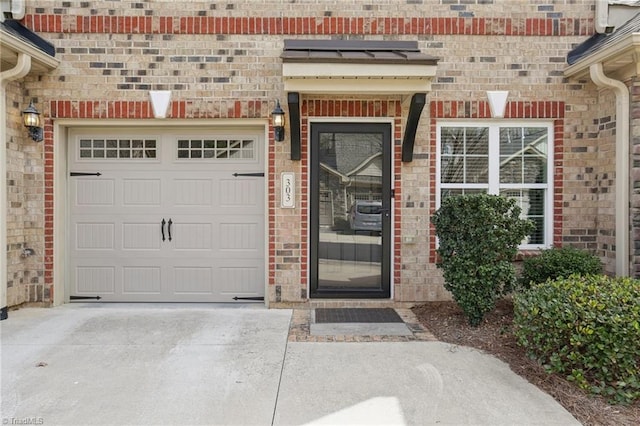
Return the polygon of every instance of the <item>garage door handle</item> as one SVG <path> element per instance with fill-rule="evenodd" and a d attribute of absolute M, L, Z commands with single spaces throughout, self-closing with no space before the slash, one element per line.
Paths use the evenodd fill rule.
<path fill-rule="evenodd" d="M 168 222 L 168 240 L 170 241 L 172 240 L 171 231 L 172 222 L 171 217 Z"/>
<path fill-rule="evenodd" d="M 161 224 L 161 230 L 162 240 L 164 243 L 165 239 L 165 236 L 164 229 L 166 222 L 164 218 L 163 217 Z"/>

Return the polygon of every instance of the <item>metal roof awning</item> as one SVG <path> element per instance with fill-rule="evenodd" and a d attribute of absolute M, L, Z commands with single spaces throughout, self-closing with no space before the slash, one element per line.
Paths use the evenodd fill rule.
<path fill-rule="evenodd" d="M 417 41 L 355 40 L 285 40 L 282 54 L 284 87 L 288 94 L 291 134 L 291 160 L 300 160 L 300 94 L 326 94 L 411 95 L 408 115 L 402 145 L 402 161 L 409 162 L 413 160 L 413 150 L 418 123 L 423 108 L 426 103 L 426 93 L 431 90 L 431 82 L 436 73 L 438 58 L 420 52 Z"/>
<path fill-rule="evenodd" d="M 430 91 L 431 81 L 435 75 L 438 59 L 419 50 L 417 41 L 351 40 L 312 40 L 285 40 L 282 55 L 285 91 L 308 93 L 333 93 L 406 94 Z"/>

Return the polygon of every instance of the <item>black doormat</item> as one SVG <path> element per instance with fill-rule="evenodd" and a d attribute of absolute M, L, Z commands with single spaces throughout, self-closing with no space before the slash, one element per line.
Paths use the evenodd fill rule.
<path fill-rule="evenodd" d="M 315 322 L 318 323 L 402 323 L 403 321 L 393 308 L 315 308 Z"/>

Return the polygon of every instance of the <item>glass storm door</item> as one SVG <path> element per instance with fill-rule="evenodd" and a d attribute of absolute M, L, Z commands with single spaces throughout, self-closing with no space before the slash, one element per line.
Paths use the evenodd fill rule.
<path fill-rule="evenodd" d="M 390 298 L 391 208 L 391 125 L 382 123 L 315 123 L 311 128 L 310 266 L 309 264 L 311 297 Z"/>

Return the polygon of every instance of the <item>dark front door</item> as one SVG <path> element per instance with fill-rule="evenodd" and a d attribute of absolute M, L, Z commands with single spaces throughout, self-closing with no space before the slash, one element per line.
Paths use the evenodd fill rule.
<path fill-rule="evenodd" d="M 391 125 L 382 123 L 315 123 L 311 128 L 310 264 L 310 279 L 311 297 L 390 298 L 391 206 Z"/>

